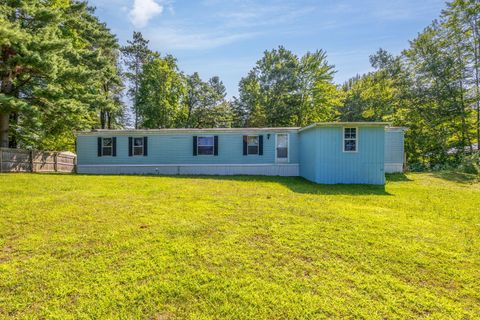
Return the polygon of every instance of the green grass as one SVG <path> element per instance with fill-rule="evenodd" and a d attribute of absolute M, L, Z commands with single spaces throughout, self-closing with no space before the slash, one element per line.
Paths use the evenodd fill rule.
<path fill-rule="evenodd" d="M 253 177 L 185 177 L 0 174 L 0 318 L 92 319 L 291 319 L 344 318 L 449 318 L 464 319 L 480 317 L 480 183 L 471 176 L 443 173 L 439 174 L 414 174 L 390 176 L 386 186 L 318 186 L 299 178 Z"/>

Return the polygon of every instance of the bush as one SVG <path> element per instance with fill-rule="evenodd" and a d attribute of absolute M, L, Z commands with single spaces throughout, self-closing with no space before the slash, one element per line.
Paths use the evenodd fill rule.
<path fill-rule="evenodd" d="M 462 173 L 473 174 L 480 175 L 480 152 L 476 152 L 476 153 L 464 155 L 458 158 L 448 160 L 443 163 L 422 163 L 418 162 L 409 164 L 408 171 L 413 172 L 427 172 L 434 171 L 432 172 L 443 171 L 454 171 Z"/>
<path fill-rule="evenodd" d="M 464 173 L 473 174 L 479 174 L 480 172 L 480 153 L 478 152 L 477 152 L 470 155 L 465 155 L 461 160 L 457 168 L 457 170 Z"/>

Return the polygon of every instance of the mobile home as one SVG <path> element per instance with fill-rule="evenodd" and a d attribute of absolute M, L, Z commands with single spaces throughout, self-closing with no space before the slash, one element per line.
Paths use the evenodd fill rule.
<path fill-rule="evenodd" d="M 371 122 L 337 122 L 313 124 L 307 127 L 265 128 L 157 129 L 123 130 L 94 130 L 86 132 L 77 132 L 77 173 L 94 174 L 175 174 L 241 175 L 301 176 L 316 183 L 333 184 L 384 184 L 386 165 L 389 171 L 399 170 L 398 166 L 393 167 L 388 163 L 390 146 L 386 143 L 395 142 L 395 152 L 398 152 L 398 144 L 403 142 L 403 135 L 401 140 L 388 137 L 389 128 L 387 123 Z M 398 161 L 398 155 L 394 155 L 391 161 Z"/>

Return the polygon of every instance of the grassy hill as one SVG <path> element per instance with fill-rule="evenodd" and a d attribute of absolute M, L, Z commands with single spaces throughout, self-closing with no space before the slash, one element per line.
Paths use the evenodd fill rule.
<path fill-rule="evenodd" d="M 445 173 L 391 175 L 386 186 L 318 186 L 299 178 L 255 177 L 185 177 L 0 174 L 0 318 L 34 318 L 79 319 L 83 318 L 208 319 L 309 319 L 338 317 L 357 318 L 480 318 L 480 183 L 470 176 Z"/>

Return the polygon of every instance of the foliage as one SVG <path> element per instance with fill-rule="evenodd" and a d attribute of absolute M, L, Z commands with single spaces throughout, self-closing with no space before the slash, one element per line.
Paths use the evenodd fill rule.
<path fill-rule="evenodd" d="M 24 1 L 6 0 L 0 4 L 0 146 L 34 147 L 41 149 L 73 149 L 73 131 L 97 128 L 121 128 L 128 124 L 123 97 L 123 76 L 127 81 L 127 94 L 130 98 L 135 128 L 186 127 L 226 127 L 303 126 L 322 121 L 387 121 L 395 125 L 408 127 L 405 144 L 408 162 L 415 168 L 455 167 L 480 144 L 480 2 L 473 0 L 454 0 L 447 3 L 439 18 L 421 32 L 400 55 L 395 56 L 381 49 L 369 58 L 374 71 L 354 77 L 340 87 L 333 83 L 334 66 L 328 63 L 325 51 L 309 52 L 300 57 L 282 46 L 265 52 L 253 69 L 239 81 L 239 95 L 229 102 L 223 82 L 217 76 L 205 81 L 196 73 L 187 76 L 178 69 L 175 58 L 169 55 L 163 57 L 152 51 L 140 32 L 134 32 L 131 39 L 120 49 L 116 38 L 87 5 L 85 1 L 69 0 Z M 122 75 L 120 57 L 126 71 Z"/>
<path fill-rule="evenodd" d="M 138 128 L 164 128 L 181 127 L 198 128 L 231 127 L 235 116 L 231 105 L 226 99 L 226 88 L 218 77 L 213 77 L 206 82 L 202 81 L 198 73 L 187 76 L 179 71 L 174 57 L 169 55 L 162 59 L 159 53 L 151 53 L 141 70 L 137 98 L 137 114 L 139 119 Z"/>
<path fill-rule="evenodd" d="M 139 120 L 138 126 L 142 128 L 170 128 L 179 126 L 185 121 L 186 111 L 181 101 L 186 89 L 184 79 L 178 71 L 176 60 L 171 56 L 167 56 L 163 58 L 158 54 L 153 54 L 144 65 L 140 78 L 138 90 L 138 94 L 136 98 L 138 116 Z"/>
<path fill-rule="evenodd" d="M 0 3 L 0 141 L 3 146 L 31 146 L 42 149 L 73 149 L 73 130 L 80 130 L 100 126 L 120 126 L 123 106 L 119 97 L 122 89 L 122 85 L 117 66 L 117 41 L 107 28 L 93 15 L 93 11 L 84 2 L 70 1 L 22 1 L 9 0 Z"/>
<path fill-rule="evenodd" d="M 149 41 L 143 38 L 143 35 L 139 32 L 133 32 L 132 40 L 128 40 L 126 45 L 121 48 L 123 61 L 126 69 L 125 76 L 129 83 L 129 87 L 127 92 L 132 102 L 132 112 L 134 116 L 134 128 L 138 128 L 141 120 L 139 117 L 139 88 L 144 66 L 153 53 L 148 47 Z"/>
<path fill-rule="evenodd" d="M 184 127 L 199 128 L 224 127 L 231 127 L 234 121 L 235 115 L 230 102 L 226 101 L 226 89 L 223 83 L 218 76 L 214 76 L 206 82 L 202 81 L 197 72 L 189 76 L 186 76 L 187 86 L 187 91 L 185 101 L 188 111 L 188 116 Z"/>
<path fill-rule="evenodd" d="M 290 51 L 281 46 L 279 48 L 264 52 L 264 56 L 257 62 L 255 67 L 239 82 L 239 97 L 235 101 L 237 113 L 245 125 L 254 127 L 269 126 L 304 126 L 316 121 L 330 121 L 336 118 L 336 108 L 341 102 L 341 93 L 333 83 L 334 67 L 327 62 L 325 52 L 321 50 L 304 55 L 300 59 Z"/>
<path fill-rule="evenodd" d="M 480 243 L 479 230 L 480 184 L 468 176 L 446 173 L 390 175 L 386 186 L 316 185 L 299 178 L 263 177 L 183 177 L 1 174 L 0 222 L 0 317 L 12 319 L 40 318 L 53 319 L 93 318 L 98 319 L 298 319 L 321 318 L 418 318 L 426 315 L 431 318 L 474 319 L 480 312 L 478 282 L 480 275 Z"/>
<path fill-rule="evenodd" d="M 196 72 L 191 75 L 186 75 L 179 70 L 175 59 L 171 54 L 162 59 L 160 53 L 152 51 L 148 46 L 148 41 L 144 39 L 140 32 L 134 32 L 132 40 L 129 40 L 127 45 L 122 48 L 123 58 L 127 68 L 126 76 L 129 81 L 128 93 L 132 101 L 132 109 L 135 119 L 135 128 L 162 128 L 181 127 L 194 128 L 231 127 L 235 119 L 235 114 L 230 102 L 226 101 L 226 89 L 219 77 L 215 76 L 204 82 Z"/>
<path fill-rule="evenodd" d="M 448 3 L 439 20 L 434 22 L 421 33 L 410 43 L 410 47 L 396 58 L 382 49 L 370 58 L 375 71 L 352 79 L 343 86 L 346 97 L 340 110 L 342 119 L 350 121 L 389 121 L 396 125 L 409 127 L 406 133 L 406 151 L 409 164 L 415 168 L 455 167 L 466 152 L 472 153 L 474 144 L 480 138 L 480 108 L 479 51 L 480 37 L 478 33 L 480 10 L 480 4 L 476 1 L 457 0 Z M 448 152 L 453 149 L 462 151 L 453 153 Z"/>
<path fill-rule="evenodd" d="M 475 153 L 471 154 L 463 155 L 457 168 L 456 169 L 457 171 L 469 174 L 480 174 L 480 153 Z"/>

